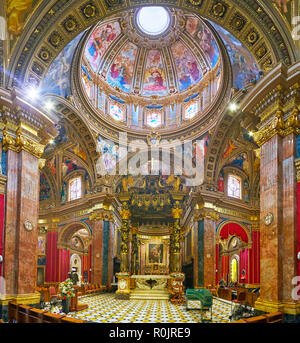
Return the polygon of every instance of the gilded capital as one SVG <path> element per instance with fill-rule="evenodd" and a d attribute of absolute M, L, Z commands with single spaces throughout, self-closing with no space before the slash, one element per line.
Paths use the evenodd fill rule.
<path fill-rule="evenodd" d="M 206 219 L 208 219 L 214 221 L 218 221 L 219 219 L 219 214 L 217 212 L 213 211 L 208 211 L 200 210 L 202 211 L 197 211 L 194 216 L 194 221 L 200 221 Z"/>
<path fill-rule="evenodd" d="M 16 137 L 14 137 L 6 130 L 3 131 L 3 151 L 12 150 L 16 152 L 19 152 L 23 150 L 38 158 L 40 158 L 44 152 L 44 150 L 45 146 L 36 142 L 29 138 L 24 136 L 22 133 L 21 129 L 18 129 L 16 133 Z"/>

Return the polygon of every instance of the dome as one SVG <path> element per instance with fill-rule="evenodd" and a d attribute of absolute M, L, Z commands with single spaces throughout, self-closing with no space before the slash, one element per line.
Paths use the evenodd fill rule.
<path fill-rule="evenodd" d="M 218 92 L 222 77 L 222 60 L 217 40 L 209 26 L 197 16 L 170 8 L 150 6 L 138 8 L 137 10 L 124 12 L 119 16 L 115 16 L 101 22 L 92 29 L 86 39 L 81 58 L 81 78 L 83 87 L 87 96 L 97 110 L 108 115 L 113 122 L 126 123 L 126 126 L 134 129 L 153 128 L 161 128 L 177 125 L 179 121 L 190 121 L 201 115 L 214 99 Z"/>

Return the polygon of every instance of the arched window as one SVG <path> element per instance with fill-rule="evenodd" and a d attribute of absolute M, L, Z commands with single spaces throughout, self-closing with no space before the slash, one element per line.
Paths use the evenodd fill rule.
<path fill-rule="evenodd" d="M 82 196 L 82 184 L 81 177 L 77 177 L 72 179 L 69 181 L 69 201 L 76 200 L 76 199 L 80 199 Z"/>
<path fill-rule="evenodd" d="M 124 119 L 124 113 L 123 109 L 119 106 L 115 104 L 111 104 L 110 107 L 110 111 L 109 109 L 110 116 L 114 119 L 118 121 L 123 121 Z"/>
<path fill-rule="evenodd" d="M 199 106 L 198 108 L 198 102 L 194 102 L 188 106 L 185 111 L 185 118 L 187 119 L 191 119 L 197 114 Z"/>
<path fill-rule="evenodd" d="M 162 122 L 161 114 L 158 112 L 152 112 L 148 114 L 147 119 L 147 125 L 151 127 L 156 127 L 161 126 Z"/>
<path fill-rule="evenodd" d="M 242 195 L 241 183 L 241 179 L 238 177 L 231 175 L 229 175 L 228 178 L 228 182 L 227 186 L 228 194 L 229 197 L 233 197 L 239 199 L 241 199 Z"/>

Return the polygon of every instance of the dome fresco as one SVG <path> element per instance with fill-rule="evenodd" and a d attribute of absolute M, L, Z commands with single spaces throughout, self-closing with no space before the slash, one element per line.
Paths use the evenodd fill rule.
<path fill-rule="evenodd" d="M 172 9 L 165 9 L 170 17 L 167 29 L 160 35 L 152 36 L 143 32 L 137 25 L 137 11 L 124 11 L 120 16 L 111 18 L 99 23 L 87 34 L 82 33 L 66 46 L 51 65 L 42 85 L 42 93 L 54 93 L 64 97 L 71 95 L 70 72 L 74 54 L 79 45 L 81 50 L 80 54 L 81 61 L 77 61 L 83 91 L 97 112 L 115 124 L 124 125 L 133 130 L 175 128 L 203 117 L 210 105 L 217 97 L 223 77 L 223 59 L 217 37 L 223 42 L 231 63 L 233 75 L 233 87 L 240 89 L 259 78 L 259 69 L 254 58 L 246 47 L 228 32 L 213 22 L 206 23 L 196 15 Z M 151 30 L 150 23 L 147 28 Z"/>

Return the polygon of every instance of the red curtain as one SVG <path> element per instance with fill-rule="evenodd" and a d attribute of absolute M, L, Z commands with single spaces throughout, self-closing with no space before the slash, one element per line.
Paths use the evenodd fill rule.
<path fill-rule="evenodd" d="M 239 269 L 239 283 L 248 283 L 248 249 L 247 249 L 240 251 L 239 258 L 240 256 Z M 243 277 L 242 272 L 244 269 L 246 273 Z"/>
<path fill-rule="evenodd" d="M 256 284 L 260 283 L 260 232 L 258 231 L 253 231 L 252 234 L 252 247 L 249 251 L 249 283 L 252 284 Z"/>
<path fill-rule="evenodd" d="M 239 224 L 233 223 L 228 223 L 223 226 L 220 232 L 220 236 L 222 240 L 228 239 L 228 238 L 231 234 L 232 236 L 234 235 L 240 238 L 243 242 L 248 243 L 248 237 L 246 232 Z"/>
<path fill-rule="evenodd" d="M 4 216 L 5 200 L 5 196 L 2 194 L 0 194 L 0 255 L 3 256 L 4 244 L 3 240 L 4 230 Z M 3 263 L 4 262 L 0 263 L 0 277 L 2 274 L 2 269 Z"/>
<path fill-rule="evenodd" d="M 57 232 L 48 232 L 47 237 L 47 245 L 46 266 L 46 282 L 58 282 L 59 280 L 59 251 L 57 248 Z"/>
<path fill-rule="evenodd" d="M 300 252 L 300 182 L 298 182 L 297 185 L 297 253 Z M 297 271 L 298 271 L 297 275 L 300 275 L 300 262 L 298 259 L 297 262 Z"/>
<path fill-rule="evenodd" d="M 61 282 L 65 280 L 69 277 L 68 274 L 70 271 L 70 253 L 68 250 L 60 249 L 59 253 L 60 257 L 60 277 L 59 281 Z"/>
<path fill-rule="evenodd" d="M 84 281 L 84 271 L 88 271 L 88 282 L 91 283 L 91 273 L 90 268 L 91 270 L 92 254 L 92 245 L 90 245 L 89 250 L 89 254 L 87 255 L 83 255 L 82 258 L 82 281 Z"/>
<path fill-rule="evenodd" d="M 216 244 L 216 280 L 215 278 L 216 285 L 217 285 L 219 281 L 219 277 L 218 276 L 220 275 L 219 266 L 219 244 Z"/>
<path fill-rule="evenodd" d="M 225 280 L 225 282 L 229 281 L 229 256 L 222 256 L 221 261 L 221 278 Z"/>

